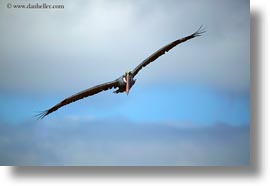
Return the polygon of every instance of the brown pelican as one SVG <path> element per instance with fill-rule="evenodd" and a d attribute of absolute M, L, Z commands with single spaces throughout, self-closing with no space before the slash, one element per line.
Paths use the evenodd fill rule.
<path fill-rule="evenodd" d="M 202 28 L 202 25 L 197 31 L 190 35 L 180 39 L 176 40 L 161 48 L 139 64 L 134 70 L 130 71 L 128 71 L 123 75 L 113 81 L 102 84 L 100 84 L 80 92 L 65 99 L 59 103 L 49 109 L 44 111 L 37 115 L 40 119 L 44 118 L 44 117 L 53 112 L 66 105 L 84 98 L 98 93 L 104 91 L 114 88 L 118 88 L 114 93 L 118 94 L 124 92 L 128 95 L 130 90 L 135 83 L 137 81 L 134 78 L 142 68 L 146 66 L 157 59 L 159 57 L 167 52 L 179 44 L 196 37 L 201 36 L 201 34 L 205 32 Z"/>

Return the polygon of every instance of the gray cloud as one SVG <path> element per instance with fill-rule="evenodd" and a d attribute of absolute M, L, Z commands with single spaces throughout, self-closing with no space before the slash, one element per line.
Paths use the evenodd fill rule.
<path fill-rule="evenodd" d="M 195 1 L 180 1 L 82 1 L 61 1 L 65 6 L 65 10 L 47 10 L 7 9 L 5 5 L 8 1 L 2 1 L 0 15 L 1 42 L 0 49 L 1 62 L 0 75 L 0 89 L 27 91 L 47 91 L 51 88 L 55 91 L 73 91 L 115 78 L 127 70 L 133 68 L 141 61 L 162 46 L 178 38 L 192 33 L 202 24 L 206 26 L 208 32 L 202 37 L 191 41 L 180 46 L 161 58 L 149 68 L 144 69 L 138 78 L 141 85 L 159 82 L 164 83 L 168 81 L 178 82 L 191 82 L 200 83 L 228 90 L 245 91 L 249 88 L 249 2 L 245 0 L 239 1 L 217 1 L 213 0 Z M 14 1 L 14 3 L 22 3 L 22 1 Z M 52 1 L 42 1 L 50 3 Z"/>
<path fill-rule="evenodd" d="M 209 127 L 199 128 L 194 126 L 182 125 L 182 127 L 168 123 L 152 124 L 147 124 L 133 123 L 123 120 L 113 121 L 79 120 L 70 118 L 65 121 L 44 121 L 37 123 L 22 123 L 19 125 L 11 125 L 1 121 L 0 128 L 0 165 L 223 165 L 227 166 L 236 165 L 249 165 L 249 126 L 234 127 L 224 124 L 217 124 Z"/>

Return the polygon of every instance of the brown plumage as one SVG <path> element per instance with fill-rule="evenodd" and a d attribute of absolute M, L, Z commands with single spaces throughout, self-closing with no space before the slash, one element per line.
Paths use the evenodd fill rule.
<path fill-rule="evenodd" d="M 112 88 L 116 88 L 118 83 L 116 80 L 114 81 L 98 85 L 85 90 L 71 96 L 65 99 L 56 105 L 49 109 L 44 111 L 41 113 L 37 115 L 40 119 L 44 118 L 47 115 L 53 112 L 66 105 L 84 98 L 90 96 L 91 96 L 98 93 L 102 91 L 105 91 Z"/>
<path fill-rule="evenodd" d="M 84 98 L 98 93 L 104 91 L 114 88 L 119 88 L 113 93 L 121 93 L 125 91 L 128 93 L 131 87 L 135 84 L 136 80 L 132 78 L 134 78 L 142 68 L 146 66 L 157 59 L 159 57 L 167 52 L 179 44 L 189 40 L 196 37 L 201 36 L 201 34 L 205 32 L 206 31 L 202 30 L 202 25 L 197 31 L 190 35 L 180 39 L 174 41 L 158 50 L 138 65 L 133 71 L 129 71 L 115 80 L 113 81 L 98 85 L 85 90 L 78 93 L 65 99 L 51 108 L 40 113 L 41 114 L 36 115 L 41 119 L 53 112 L 66 105 Z M 127 83 L 126 81 L 128 78 L 129 82 Z"/>
<path fill-rule="evenodd" d="M 174 41 L 158 50 L 142 62 L 132 71 L 132 73 L 135 77 L 136 75 L 141 69 L 157 59 L 158 58 L 173 48 L 179 44 L 196 37 L 200 36 L 206 31 L 202 30 L 202 25 L 196 32 L 188 36 Z"/>

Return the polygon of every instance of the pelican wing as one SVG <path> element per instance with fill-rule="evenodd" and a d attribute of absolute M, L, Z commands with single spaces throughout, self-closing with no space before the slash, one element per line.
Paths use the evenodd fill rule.
<path fill-rule="evenodd" d="M 132 72 L 133 76 L 135 77 L 136 75 L 141 69 L 149 64 L 154 61 L 166 52 L 167 52 L 179 44 L 196 37 L 201 36 L 201 34 L 205 32 L 202 28 L 202 25 L 197 31 L 190 35 L 186 37 L 176 40 L 160 49 L 154 53 L 138 65 Z"/>
<path fill-rule="evenodd" d="M 40 119 L 44 118 L 44 117 L 53 112 L 66 105 L 84 98 L 90 96 L 91 96 L 100 92 L 105 91 L 112 88 L 116 88 L 118 85 L 118 83 L 116 79 L 115 81 L 113 81 L 98 85 L 85 90 L 80 92 L 65 99 L 51 108 L 42 112 L 36 116 L 40 117 L 38 118 Z"/>

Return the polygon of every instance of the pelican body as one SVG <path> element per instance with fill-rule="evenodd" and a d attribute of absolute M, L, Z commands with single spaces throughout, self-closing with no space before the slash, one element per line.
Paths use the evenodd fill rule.
<path fill-rule="evenodd" d="M 131 88 L 135 83 L 136 81 L 136 79 L 134 79 L 132 73 L 129 71 L 125 73 L 126 74 L 120 77 L 116 80 L 118 84 L 118 89 L 113 92 L 117 94 L 119 93 L 126 92 L 127 96 L 128 95 Z"/>
<path fill-rule="evenodd" d="M 135 83 L 137 81 L 134 78 L 142 68 L 146 66 L 179 44 L 187 41 L 191 39 L 200 36 L 202 36 L 200 35 L 206 31 L 202 30 L 202 25 L 197 31 L 192 34 L 180 39 L 174 41 L 166 45 L 155 52 L 139 64 L 136 68 L 131 71 L 127 71 L 126 73 L 115 80 L 110 82 L 104 83 L 90 88 L 73 95 L 65 99 L 49 109 L 44 111 L 37 115 L 40 119 L 44 118 L 44 117 L 53 112 L 66 105 L 84 98 L 90 96 L 94 95 L 103 91 L 110 90 L 108 89 L 115 88 L 119 88 L 113 92 L 117 94 L 125 92 L 128 96 L 130 90 Z"/>

